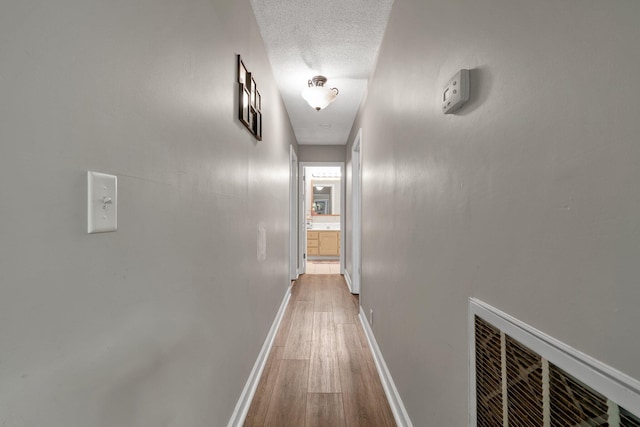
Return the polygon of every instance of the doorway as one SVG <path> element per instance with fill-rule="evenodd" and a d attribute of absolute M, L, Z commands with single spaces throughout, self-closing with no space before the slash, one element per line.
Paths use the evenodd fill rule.
<path fill-rule="evenodd" d="M 296 280 L 298 277 L 298 268 L 299 264 L 298 255 L 298 221 L 297 195 L 298 193 L 298 159 L 293 146 L 290 146 L 290 202 L 290 213 L 289 211 L 290 219 L 290 280 Z"/>
<path fill-rule="evenodd" d="M 298 271 L 301 275 L 307 272 L 307 260 L 316 263 L 324 263 L 339 262 L 339 274 L 344 274 L 344 260 L 345 234 L 344 209 L 346 202 L 344 172 L 344 162 L 299 162 L 299 170 L 298 191 L 299 197 L 298 224 L 299 238 L 298 243 L 299 265 Z"/>
<path fill-rule="evenodd" d="M 352 270 L 347 272 L 347 282 L 350 288 L 351 293 L 356 294 L 360 294 L 361 290 L 361 254 L 362 206 L 362 197 L 361 193 L 362 179 L 362 129 L 359 129 L 352 145 L 351 159 L 352 193 L 352 239 L 351 250 L 352 262 L 351 266 Z"/>

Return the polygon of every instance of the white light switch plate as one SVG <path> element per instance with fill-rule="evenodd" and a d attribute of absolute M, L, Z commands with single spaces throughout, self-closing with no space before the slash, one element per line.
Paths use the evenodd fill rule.
<path fill-rule="evenodd" d="M 88 182 L 88 233 L 97 233 L 113 231 L 117 231 L 117 176 L 89 171 L 87 174 Z"/>

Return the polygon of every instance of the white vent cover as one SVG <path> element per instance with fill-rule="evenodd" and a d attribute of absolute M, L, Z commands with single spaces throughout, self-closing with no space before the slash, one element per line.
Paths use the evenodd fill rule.
<path fill-rule="evenodd" d="M 471 337 L 470 354 L 471 367 L 470 378 L 470 425 L 482 427 L 566 427 L 570 426 L 601 427 L 640 427 L 640 382 L 560 342 L 492 307 L 475 299 L 470 300 L 470 333 Z"/>

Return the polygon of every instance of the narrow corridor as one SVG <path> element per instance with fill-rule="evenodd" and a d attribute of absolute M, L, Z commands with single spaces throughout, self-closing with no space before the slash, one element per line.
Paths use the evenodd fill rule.
<path fill-rule="evenodd" d="M 329 275 L 307 274 L 294 283 L 290 302 L 285 313 L 244 425 L 248 427 L 262 426 L 279 427 L 349 427 L 354 426 L 392 427 L 396 426 L 373 360 L 364 332 L 358 318 L 358 299 L 349 292 L 343 277 L 335 274 Z"/>

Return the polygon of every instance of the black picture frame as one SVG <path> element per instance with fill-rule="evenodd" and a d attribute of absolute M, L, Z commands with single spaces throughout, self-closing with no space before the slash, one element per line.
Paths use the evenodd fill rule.
<path fill-rule="evenodd" d="M 262 98 L 257 88 L 257 84 L 251 72 L 248 71 L 240 55 L 237 55 L 237 80 L 239 89 L 238 92 L 238 117 L 240 121 L 259 141 L 262 140 Z"/>
<path fill-rule="evenodd" d="M 245 126 L 250 127 L 250 114 L 251 110 L 250 101 L 250 94 L 247 88 L 241 85 L 240 89 L 239 112 L 239 119 Z"/>
<path fill-rule="evenodd" d="M 255 110 L 256 106 L 256 96 L 257 86 L 255 82 L 255 79 L 251 76 L 250 80 L 251 86 L 250 85 L 251 101 L 251 105 Z"/>
<path fill-rule="evenodd" d="M 251 116 L 251 130 L 258 140 L 262 140 L 262 115 L 259 111 L 252 107 Z"/>
<path fill-rule="evenodd" d="M 240 55 L 237 55 L 238 68 L 237 73 L 237 80 L 239 84 L 246 86 L 247 80 L 248 82 L 247 75 L 249 74 L 246 68 L 246 67 L 241 59 Z"/>

